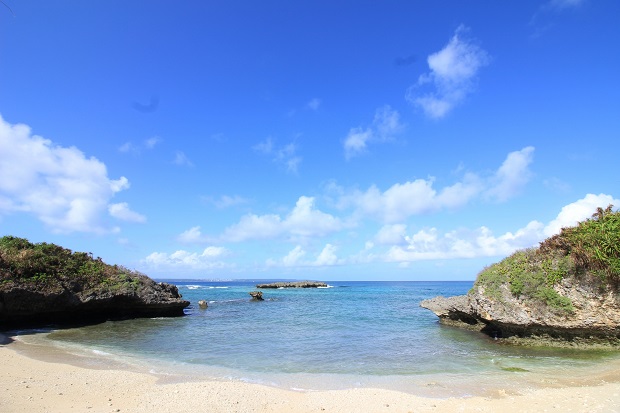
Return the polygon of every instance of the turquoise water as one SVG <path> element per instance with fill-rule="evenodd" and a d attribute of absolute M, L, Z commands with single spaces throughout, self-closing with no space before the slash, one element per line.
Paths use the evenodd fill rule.
<path fill-rule="evenodd" d="M 449 296 L 464 294 L 472 287 L 472 282 L 330 282 L 330 288 L 263 290 L 265 302 L 250 301 L 249 292 L 255 290 L 255 282 L 176 282 L 183 297 L 191 302 L 185 317 L 130 320 L 56 331 L 36 337 L 77 354 L 90 354 L 102 359 L 142 366 L 161 375 L 241 380 L 297 389 L 331 389 L 351 387 L 382 387 L 427 394 L 446 395 L 480 393 L 480 389 L 491 389 L 503 380 L 519 381 L 518 385 L 560 381 L 583 376 L 584 372 L 603 371 L 616 357 L 614 353 L 604 352 L 524 348 L 500 345 L 492 339 L 480 334 L 439 325 L 435 314 L 418 306 L 421 300 L 439 295 Z M 199 310 L 197 301 L 208 300 L 209 309 Z M 514 368 L 525 370 L 518 373 L 505 371 Z"/>

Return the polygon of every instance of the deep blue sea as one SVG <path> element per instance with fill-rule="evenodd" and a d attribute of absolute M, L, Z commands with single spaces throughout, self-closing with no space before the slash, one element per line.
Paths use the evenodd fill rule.
<path fill-rule="evenodd" d="M 518 386 L 554 385 L 605 372 L 619 361 L 615 352 L 514 347 L 503 345 L 481 334 L 440 325 L 432 312 L 419 307 L 420 301 L 439 295 L 448 296 L 466 294 L 473 282 L 329 282 L 330 288 L 308 289 L 263 289 L 265 301 L 250 301 L 249 292 L 256 290 L 254 281 L 174 281 L 183 297 L 191 302 L 185 317 L 129 320 L 21 336 L 20 340 L 34 344 L 52 345 L 72 354 L 102 365 L 119 363 L 148 370 L 170 380 L 185 380 L 192 377 L 253 382 L 300 390 L 319 390 L 358 387 L 380 387 L 434 396 L 481 394 L 509 381 Z M 198 309 L 198 300 L 207 300 L 208 309 Z"/>

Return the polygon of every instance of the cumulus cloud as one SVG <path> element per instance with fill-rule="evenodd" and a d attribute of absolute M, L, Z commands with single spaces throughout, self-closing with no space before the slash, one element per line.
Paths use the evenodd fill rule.
<path fill-rule="evenodd" d="M 562 227 L 574 226 L 578 222 L 591 217 L 598 207 L 605 208 L 611 204 L 616 206 L 620 206 L 620 199 L 614 199 L 611 195 L 603 194 L 596 195 L 588 193 L 585 197 L 562 208 L 558 216 L 545 227 L 544 233 L 546 237 L 559 233 Z"/>
<path fill-rule="evenodd" d="M 443 49 L 428 56 L 427 61 L 430 72 L 420 76 L 417 83 L 410 88 L 407 93 L 407 100 L 414 105 L 421 108 L 428 117 L 435 118 L 442 118 L 464 99 L 472 91 L 480 69 L 489 63 L 490 59 L 488 53 L 466 37 L 468 29 L 461 25 L 457 29 L 454 35 Z M 433 89 L 426 93 L 420 90 L 429 85 Z"/>
<path fill-rule="evenodd" d="M 143 223 L 147 220 L 145 216 L 138 213 L 130 209 L 128 203 L 118 203 L 114 204 L 110 204 L 108 208 L 108 213 L 113 217 L 125 221 Z"/>
<path fill-rule="evenodd" d="M 44 223 L 54 232 L 87 232 L 104 233 L 119 230 L 105 225 L 103 218 L 108 210 L 108 204 L 115 193 L 129 188 L 129 182 L 125 177 L 115 180 L 108 178 L 106 165 L 94 157 L 87 157 L 77 148 L 54 145 L 52 141 L 36 135 L 32 135 L 30 127 L 23 124 L 9 124 L 0 115 L 0 214 L 23 212 L 31 214 Z"/>
<path fill-rule="evenodd" d="M 383 192 L 375 184 L 364 191 L 356 190 L 346 191 L 331 184 L 330 189 L 338 192 L 337 206 L 342 209 L 353 208 L 360 214 L 364 216 L 372 216 L 385 223 L 396 223 L 401 222 L 411 216 L 433 212 L 444 209 L 454 209 L 462 207 L 477 197 L 483 195 L 490 199 L 504 201 L 518 194 L 532 177 L 528 166 L 532 163 L 534 147 L 527 147 L 521 150 L 510 153 L 495 173 L 491 176 L 483 177 L 471 172 L 464 173 L 461 180 L 452 185 L 436 190 L 434 178 L 420 179 L 395 184 Z"/>
<path fill-rule="evenodd" d="M 266 263 L 267 267 L 318 267 L 338 265 L 341 261 L 337 257 L 336 252 L 337 248 L 333 245 L 328 243 L 314 259 L 304 260 L 308 253 L 299 244 L 295 247 L 279 260 L 268 259 Z"/>
<path fill-rule="evenodd" d="M 493 180 L 493 186 L 487 191 L 487 195 L 491 198 L 501 202 L 505 201 L 519 193 L 532 176 L 529 167 L 533 160 L 534 147 L 529 146 L 519 151 L 515 151 L 510 153 L 497 171 Z"/>
<path fill-rule="evenodd" d="M 238 223 L 227 228 L 222 235 L 223 240 L 234 242 L 238 242 L 253 239 L 269 239 L 284 235 L 293 238 L 298 237 L 302 238 L 325 235 L 341 229 L 343 225 L 339 219 L 315 208 L 315 198 L 303 196 L 298 199 L 295 206 L 287 216 L 283 218 L 276 214 L 257 215 L 249 214 L 242 217 Z"/>
<path fill-rule="evenodd" d="M 153 252 L 144 259 L 142 263 L 150 267 L 156 268 L 159 270 L 171 269 L 192 270 L 203 270 L 218 269 L 230 267 L 230 265 L 221 260 L 230 253 L 226 248 L 213 246 L 209 246 L 200 253 L 182 250 L 178 250 L 170 254 L 162 252 Z"/>
<path fill-rule="evenodd" d="M 177 239 L 179 242 L 188 244 L 195 243 L 201 243 L 210 242 L 211 238 L 207 236 L 202 234 L 200 226 L 195 226 L 185 231 L 178 236 Z"/>
<path fill-rule="evenodd" d="M 397 111 L 392 109 L 388 104 L 376 110 L 373 121 L 370 127 L 366 128 L 358 127 L 350 129 L 348 134 L 344 141 L 345 158 L 349 159 L 365 152 L 370 143 L 384 142 L 391 139 L 405 127 L 400 120 L 400 115 Z"/>
<path fill-rule="evenodd" d="M 496 237 L 489 228 L 483 226 L 474 230 L 466 229 L 461 229 L 448 232 L 442 234 L 435 228 L 422 229 L 410 235 L 406 235 L 406 228 L 402 226 L 387 226 L 382 228 L 374 238 L 386 244 L 393 244 L 384 257 L 385 261 L 396 262 L 407 262 L 425 260 L 506 256 L 511 254 L 517 250 L 535 246 L 547 237 L 559 233 L 562 227 L 573 226 L 578 222 L 590 217 L 596 211 L 597 207 L 605 207 L 610 204 L 617 205 L 620 200 L 614 199 L 611 195 L 601 194 L 597 195 L 589 194 L 583 198 L 562 208 L 557 217 L 546 225 L 538 221 L 534 220 L 514 232 L 507 232 Z"/>

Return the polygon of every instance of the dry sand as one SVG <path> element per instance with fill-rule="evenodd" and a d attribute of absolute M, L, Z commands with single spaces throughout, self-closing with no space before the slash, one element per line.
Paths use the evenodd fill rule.
<path fill-rule="evenodd" d="M 199 381 L 167 383 L 150 374 L 123 370 L 87 368 L 61 362 L 52 362 L 54 354 L 33 358 L 25 356 L 19 348 L 25 344 L 15 343 L 0 346 L 0 413 L 26 412 L 30 413 L 57 412 L 143 412 L 156 413 L 209 412 L 416 412 L 620 412 L 620 382 L 609 382 L 591 386 L 525 390 L 519 394 L 509 394 L 501 389 L 491 397 L 433 399 L 387 390 L 367 388 L 331 391 L 299 392 L 234 381 Z"/>

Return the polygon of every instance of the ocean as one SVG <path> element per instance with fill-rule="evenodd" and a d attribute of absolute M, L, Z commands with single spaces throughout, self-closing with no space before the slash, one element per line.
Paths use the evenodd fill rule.
<path fill-rule="evenodd" d="M 141 319 L 109 322 L 80 328 L 21 331 L 18 340 L 33 345 L 53 346 L 81 363 L 97 368 L 119 367 L 145 370 L 160 376 L 161 380 L 178 381 L 198 379 L 237 380 L 303 391 L 326 390 L 360 387 L 385 388 L 434 397 L 482 395 L 501 389 L 579 384 L 581 380 L 604 381 L 605 376 L 618 370 L 619 360 L 617 352 L 605 351 L 517 347 L 504 345 L 483 334 L 440 325 L 434 313 L 419 307 L 420 301 L 440 295 L 449 296 L 464 294 L 473 286 L 471 282 L 329 282 L 329 288 L 307 289 L 262 289 L 265 301 L 251 301 L 248 293 L 255 290 L 256 281 L 174 281 L 183 297 L 191 302 L 185 317 Z M 199 309 L 198 300 L 207 300 L 208 309 Z"/>

